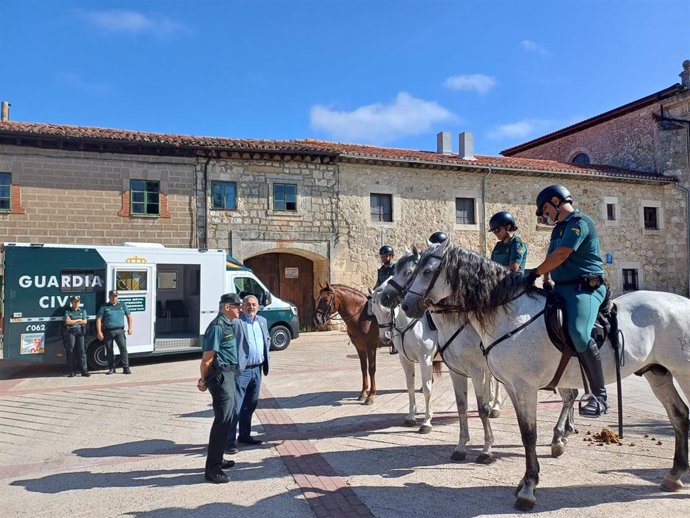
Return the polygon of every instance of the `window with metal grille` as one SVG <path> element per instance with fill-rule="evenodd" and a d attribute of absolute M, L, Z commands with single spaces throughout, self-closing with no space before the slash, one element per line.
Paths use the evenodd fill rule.
<path fill-rule="evenodd" d="M 276 211 L 297 211 L 297 184 L 283 184 L 275 183 L 273 186 L 273 209 Z"/>
<path fill-rule="evenodd" d="M 235 210 L 237 207 L 237 187 L 236 182 L 230 182 L 212 181 L 212 208 L 222 210 Z"/>
<path fill-rule="evenodd" d="M 6 211 L 10 210 L 10 204 L 11 182 L 11 174 L 3 171 L 0 175 L 0 211 Z"/>
<path fill-rule="evenodd" d="M 615 221 L 617 219 L 616 214 L 616 205 L 612 203 L 608 203 L 606 206 L 607 220 L 611 221 Z"/>
<path fill-rule="evenodd" d="M 475 215 L 475 200 L 472 198 L 455 198 L 456 214 L 456 224 L 476 224 Z"/>
<path fill-rule="evenodd" d="M 130 203 L 132 215 L 160 215 L 160 184 L 158 181 L 136 180 L 130 180 Z"/>
<path fill-rule="evenodd" d="M 638 269 L 623 269 L 623 291 L 633 291 L 639 289 L 638 284 Z"/>
<path fill-rule="evenodd" d="M 644 223 L 644 228 L 648 230 L 654 230 L 658 229 L 658 209 L 655 207 L 643 207 Z"/>
<path fill-rule="evenodd" d="M 370 210 L 371 220 L 377 222 L 392 222 L 392 195 L 388 194 L 371 193 L 370 196 Z"/>

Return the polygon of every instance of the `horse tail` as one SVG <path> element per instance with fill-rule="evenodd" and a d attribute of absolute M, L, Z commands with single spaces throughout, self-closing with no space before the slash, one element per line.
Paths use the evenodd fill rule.
<path fill-rule="evenodd" d="M 439 360 L 436 360 L 432 362 L 432 381 L 434 381 L 442 376 L 442 369 L 443 361 Z"/>

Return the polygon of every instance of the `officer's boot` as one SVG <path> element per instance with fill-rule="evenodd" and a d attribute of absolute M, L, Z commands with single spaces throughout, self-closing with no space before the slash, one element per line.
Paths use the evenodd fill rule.
<path fill-rule="evenodd" d="M 391 355 L 398 354 L 398 350 L 396 348 L 394 344 L 393 343 L 390 347 L 390 353 Z"/>
<path fill-rule="evenodd" d="M 584 352 L 578 354 L 580 362 L 587 377 L 590 385 L 590 400 L 584 405 L 580 404 L 579 412 L 582 417 L 593 418 L 597 418 L 608 411 L 607 396 L 599 352 L 596 342 L 593 340 L 589 340 L 588 347 Z"/>

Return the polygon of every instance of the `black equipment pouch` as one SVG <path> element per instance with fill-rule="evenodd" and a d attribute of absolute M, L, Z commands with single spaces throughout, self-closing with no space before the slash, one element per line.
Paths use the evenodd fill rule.
<path fill-rule="evenodd" d="M 592 292 L 598 289 L 602 285 L 604 284 L 604 280 L 602 276 L 594 274 L 584 274 L 580 276 L 580 283 L 579 288 L 583 291 L 588 291 Z"/>

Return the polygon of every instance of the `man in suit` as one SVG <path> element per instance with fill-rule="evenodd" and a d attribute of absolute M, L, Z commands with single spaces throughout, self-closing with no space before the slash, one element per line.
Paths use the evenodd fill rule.
<path fill-rule="evenodd" d="M 233 322 L 238 345 L 238 366 L 235 381 L 235 415 L 232 421 L 228 436 L 225 452 L 229 454 L 234 454 L 238 452 L 237 443 L 241 444 L 258 445 L 264 441 L 250 436 L 251 420 L 258 403 L 262 378 L 262 374 L 267 375 L 269 371 L 269 352 L 270 338 L 266 319 L 256 314 L 259 308 L 258 299 L 253 295 L 247 295 L 242 301 L 242 315 Z"/>

